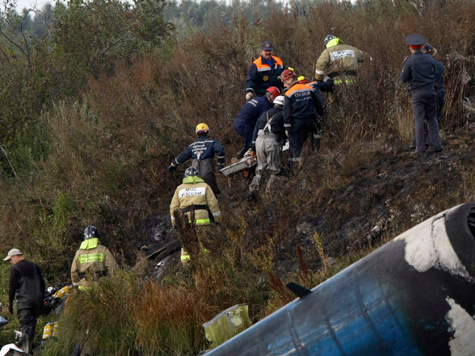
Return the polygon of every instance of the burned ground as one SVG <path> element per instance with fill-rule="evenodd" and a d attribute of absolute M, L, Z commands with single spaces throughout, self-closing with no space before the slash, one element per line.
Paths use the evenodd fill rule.
<path fill-rule="evenodd" d="M 322 266 L 316 239 L 321 241 L 326 259 L 330 261 L 345 256 L 356 256 L 364 248 L 377 245 L 439 212 L 467 201 L 474 200 L 473 191 L 475 176 L 475 152 L 474 148 L 475 126 L 473 124 L 456 133 L 441 136 L 445 150 L 441 153 L 426 153 L 423 157 L 412 158 L 407 142 L 395 140 L 379 143 L 361 143 L 359 147 L 332 149 L 323 147 L 320 153 L 307 156 L 306 163 L 300 172 L 283 178 L 277 190 L 271 194 L 262 193 L 256 202 L 247 202 L 247 180 L 238 174 L 228 179 L 220 176 L 220 182 L 223 192 L 219 200 L 224 216 L 224 226 L 228 234 L 224 239 L 229 239 L 229 233 L 240 238 L 243 242 L 239 258 L 255 254 L 265 246 L 273 250 L 275 271 L 280 275 L 300 268 L 296 253 L 297 244 L 301 249 L 309 267 L 314 270 Z M 137 242 L 137 246 L 148 254 L 175 241 L 179 235 L 171 228 L 168 215 L 150 217 L 144 225 L 146 239 Z M 152 258 L 154 266 L 159 262 Z M 180 261 L 175 254 L 174 262 Z"/>

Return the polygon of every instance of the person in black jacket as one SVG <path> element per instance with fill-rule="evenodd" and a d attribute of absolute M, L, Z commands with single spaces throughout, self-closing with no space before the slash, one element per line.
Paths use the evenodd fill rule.
<path fill-rule="evenodd" d="M 262 177 L 266 170 L 270 171 L 271 175 L 266 189 L 269 190 L 274 183 L 276 177 L 281 171 L 281 145 L 286 139 L 284 127 L 284 122 L 282 109 L 284 105 L 284 96 L 277 96 L 274 101 L 274 107 L 264 113 L 258 118 L 253 134 L 252 145 L 251 149 L 256 152 L 257 160 L 256 174 L 253 179 L 249 187 L 250 191 L 250 198 L 258 191 Z"/>
<path fill-rule="evenodd" d="M 13 303 L 16 296 L 17 314 L 20 324 L 20 330 L 26 337 L 26 342 L 22 343 L 27 346 L 23 351 L 31 353 L 33 346 L 33 341 L 38 317 L 39 317 L 44 296 L 45 288 L 45 282 L 40 267 L 34 263 L 24 259 L 22 252 L 18 249 L 14 248 L 9 251 L 7 256 L 3 261 L 9 261 L 12 265 L 9 283 L 9 312 L 13 314 Z"/>
<path fill-rule="evenodd" d="M 412 34 L 405 39 L 410 48 L 411 54 L 404 62 L 403 70 L 400 76 L 400 81 L 409 83 L 408 93 L 411 97 L 413 110 L 415 139 L 416 146 L 411 155 L 418 155 L 426 152 L 426 144 L 424 128 L 424 122 L 426 122 L 429 141 L 433 151 L 431 152 L 441 152 L 442 150 L 436 118 L 436 95 L 435 86 L 437 70 L 436 67 L 436 62 L 432 56 L 424 53 L 421 50 L 425 42 L 424 37 L 418 34 Z"/>

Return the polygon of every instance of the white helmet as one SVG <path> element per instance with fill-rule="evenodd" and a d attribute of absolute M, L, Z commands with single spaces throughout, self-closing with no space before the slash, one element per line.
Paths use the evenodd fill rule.
<path fill-rule="evenodd" d="M 276 97 L 273 102 L 274 105 L 279 105 L 284 106 L 285 98 L 284 96 L 280 95 Z"/>

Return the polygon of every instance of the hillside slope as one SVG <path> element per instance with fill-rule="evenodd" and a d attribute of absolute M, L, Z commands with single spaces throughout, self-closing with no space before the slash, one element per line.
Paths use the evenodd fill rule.
<path fill-rule="evenodd" d="M 262 193 L 256 202 L 247 202 L 247 182 L 238 173 L 229 180 L 219 177 L 223 193 L 219 200 L 224 216 L 224 226 L 231 235 L 244 230 L 242 253 L 253 254 L 264 246 L 271 246 L 275 257 L 275 267 L 280 276 L 299 269 L 299 263 L 296 253 L 297 244 L 302 248 L 304 257 L 311 269 L 317 269 L 321 263 L 321 254 L 318 250 L 318 240 L 322 243 L 325 257 L 330 262 L 338 258 L 358 255 L 362 250 L 394 236 L 439 212 L 462 203 L 475 200 L 475 123 L 455 134 L 443 135 L 444 152 L 435 154 L 429 153 L 419 158 L 411 157 L 408 143 L 395 140 L 382 142 L 361 142 L 358 147 L 329 148 L 324 146 L 320 153 L 307 155 L 302 170 L 282 179 L 279 188 L 271 194 Z M 178 237 L 170 227 L 167 214 L 153 217 L 146 221 L 144 240 L 136 241 L 137 247 L 149 252 L 165 246 Z M 174 262 L 180 259 L 175 255 Z"/>

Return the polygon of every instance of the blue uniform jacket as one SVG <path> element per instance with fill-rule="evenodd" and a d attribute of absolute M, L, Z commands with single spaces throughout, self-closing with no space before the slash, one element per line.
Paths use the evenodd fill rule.
<path fill-rule="evenodd" d="M 191 158 L 196 159 L 201 161 L 209 158 L 213 158 L 216 153 L 217 155 L 219 164 L 224 164 L 225 160 L 225 155 L 223 146 L 217 141 L 209 138 L 205 136 L 201 136 L 198 140 L 191 144 L 177 157 L 173 161 L 174 164 L 177 165 L 181 164 Z"/>
<path fill-rule="evenodd" d="M 279 77 L 284 69 L 283 62 L 279 59 L 282 64 L 278 63 L 273 56 L 272 61 L 272 65 L 270 68 L 267 64 L 267 62 L 261 55 L 257 61 L 260 67 L 259 69 L 255 62 L 250 66 L 246 80 L 246 92 L 250 92 L 254 91 L 256 95 L 261 96 L 265 94 L 267 88 L 274 86 L 278 88 L 282 92 L 282 83 Z"/>
<path fill-rule="evenodd" d="M 436 61 L 436 65 L 437 71 L 435 80 L 436 88 L 437 90 L 442 89 L 444 88 L 445 89 L 444 85 L 443 80 L 443 76 L 445 68 L 442 62 L 438 61 Z"/>
<path fill-rule="evenodd" d="M 435 82 L 437 70 L 436 67 L 436 62 L 431 54 L 425 54 L 421 51 L 415 51 L 409 58 L 405 60 L 402 73 L 399 78 L 403 82 L 409 82 L 408 92 L 410 93 L 416 90 L 430 90 L 435 88 Z"/>
<path fill-rule="evenodd" d="M 268 110 L 272 107 L 268 99 L 264 96 L 265 97 L 257 97 L 248 101 L 243 107 L 237 115 L 235 119 L 235 128 L 243 124 L 249 126 L 254 127 L 260 115 Z"/>
<path fill-rule="evenodd" d="M 284 126 L 287 131 L 295 121 L 302 121 L 315 120 L 319 116 L 323 116 L 325 113 L 325 105 L 322 100 L 319 93 L 312 86 L 301 84 L 297 82 L 285 92 L 285 102 L 283 111 L 284 121 Z"/>

